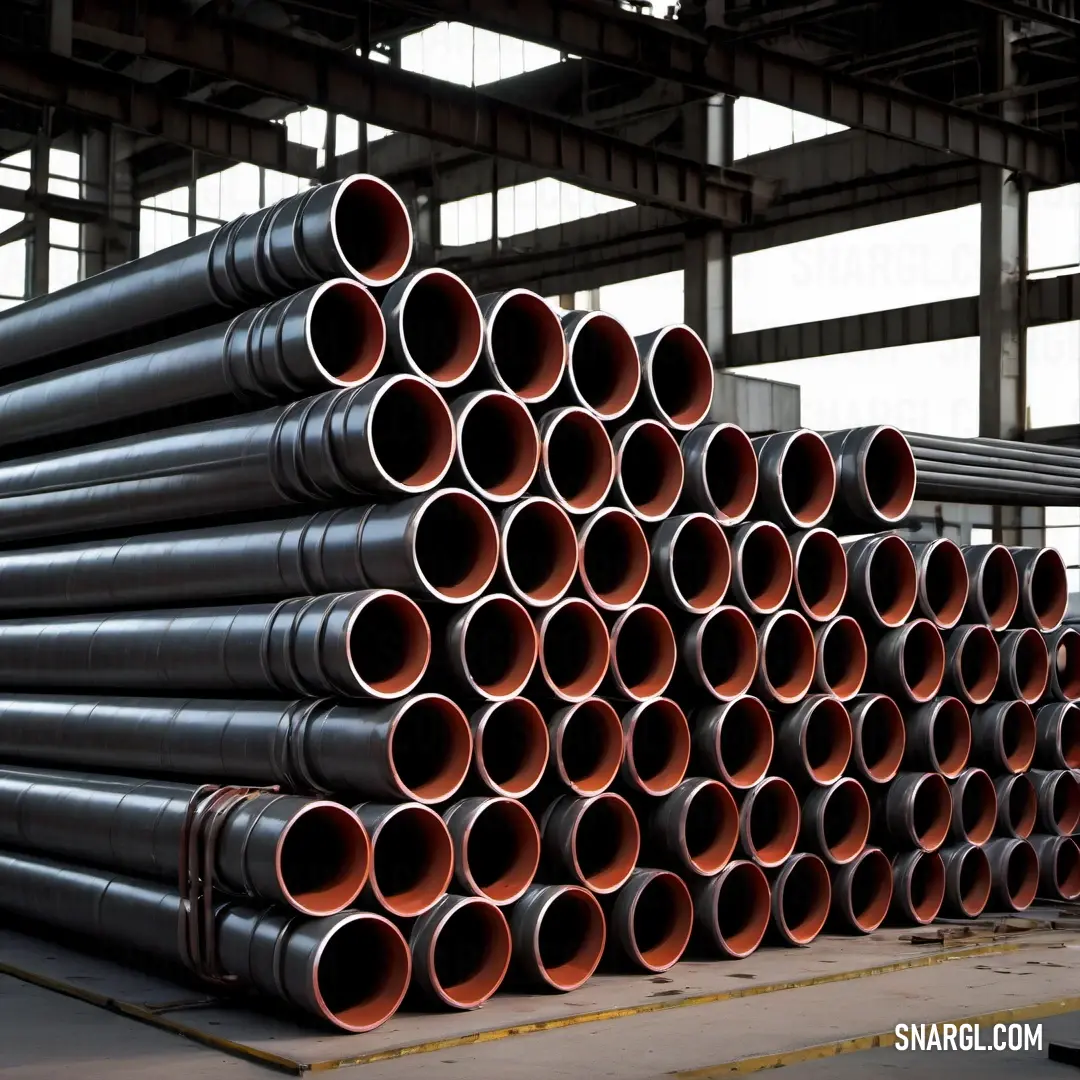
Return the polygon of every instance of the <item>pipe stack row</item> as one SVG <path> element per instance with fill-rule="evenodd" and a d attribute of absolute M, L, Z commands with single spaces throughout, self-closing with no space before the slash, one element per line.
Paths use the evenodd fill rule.
<path fill-rule="evenodd" d="M 407 999 L 471 1009 L 505 986 L 569 992 L 600 971 L 664 971 L 682 956 L 747 957 L 763 940 L 806 945 L 829 923 L 847 931 L 931 920 L 944 903 L 973 916 L 972 874 L 1019 910 L 1033 876 L 1047 896 L 1079 895 L 1080 634 L 1064 626 L 1064 568 L 1055 552 L 908 544 L 893 532 L 916 495 L 916 464 L 904 435 L 883 425 L 820 435 L 805 428 L 752 440 L 737 426 L 708 422 L 714 374 L 708 352 L 687 326 L 668 326 L 636 339 L 605 312 L 556 312 L 528 289 L 479 297 L 442 268 L 406 270 L 412 235 L 402 203 L 383 182 L 363 175 L 328 185 L 1 315 L 1 384 L 0 565 L 0 909 L 79 934 L 126 944 L 280 999 L 345 1031 L 370 1031 Z M 208 924 L 192 917 L 192 862 L 212 904 Z M 191 842 L 203 827 L 215 836 L 212 857 Z"/>

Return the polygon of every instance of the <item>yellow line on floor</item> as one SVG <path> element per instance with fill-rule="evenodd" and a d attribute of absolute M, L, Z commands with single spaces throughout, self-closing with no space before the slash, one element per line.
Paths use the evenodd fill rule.
<path fill-rule="evenodd" d="M 695 1069 L 671 1073 L 672 1080 L 716 1080 L 734 1075 L 744 1075 L 833 1057 L 845 1054 L 893 1046 L 896 1041 L 895 1031 L 890 1030 L 787 1051 L 739 1059 Z M 1080 1010 L 1080 995 L 942 1021 L 927 1021 L 926 1024 L 976 1024 L 983 1028 L 1002 1023 L 1029 1022 Z"/>

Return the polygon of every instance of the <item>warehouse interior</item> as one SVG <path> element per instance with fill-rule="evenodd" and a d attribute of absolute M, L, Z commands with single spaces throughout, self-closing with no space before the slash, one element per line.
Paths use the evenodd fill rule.
<path fill-rule="evenodd" d="M 994 438 L 1076 454 L 1080 442 L 1080 4 L 1072 0 L 114 0 L 7 0 L 0 11 L 0 313 L 162 250 L 308 190 L 360 173 L 382 178 L 400 197 L 413 227 L 410 270 L 436 266 L 459 276 L 477 296 L 529 288 L 559 311 L 607 311 L 635 336 L 685 322 L 706 346 L 716 377 L 709 421 L 736 424 L 753 437 L 805 427 L 822 432 L 876 425 L 951 439 Z M 1070 1066 L 1045 1059 L 1051 1041 L 1073 1069 L 1080 1059 L 1077 901 L 1062 899 L 1030 916 L 928 926 L 925 938 L 894 926 L 860 939 L 829 936 L 808 949 L 764 951 L 720 965 L 684 960 L 667 975 L 614 977 L 559 998 L 495 997 L 478 1012 L 398 1016 L 391 1027 L 341 1040 L 177 986 L 151 969 L 128 969 L 61 936 L 44 954 L 24 932 L 0 938 L 0 1076 L 29 1080 L 78 1065 L 85 1077 L 258 1076 L 335 1067 L 371 1080 L 406 1080 L 422 1068 L 436 1080 L 581 1076 L 705 1078 L 782 1066 L 791 1080 L 898 1069 L 907 1080 L 978 1068 L 982 1075 L 1069 1076 Z M 956 501 L 923 490 L 893 527 L 906 540 L 1060 551 L 1068 594 L 1066 619 L 1080 619 L 1080 499 Z M 1046 1021 L 1040 1053 L 898 1055 L 875 1035 L 898 1023 L 975 1017 Z M 692 1050 L 710 1024 L 721 1034 Z"/>

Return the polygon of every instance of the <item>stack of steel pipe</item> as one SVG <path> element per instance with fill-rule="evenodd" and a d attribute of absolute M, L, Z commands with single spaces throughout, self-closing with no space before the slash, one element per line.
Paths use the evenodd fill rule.
<path fill-rule="evenodd" d="M 10 382 L 0 385 L 0 440 L 13 448 L 0 474 L 0 909 L 27 921 L 136 947 L 207 977 L 229 976 L 349 1032 L 374 1028 L 411 996 L 446 1008 L 473 1009 L 506 985 L 568 992 L 600 971 L 665 971 L 682 957 L 745 958 L 764 941 L 805 946 L 825 928 L 867 933 L 891 916 L 909 923 L 1029 904 L 1033 895 L 1080 896 L 1080 633 L 1064 625 L 1064 567 L 1054 551 L 907 543 L 894 531 L 916 496 L 916 463 L 907 439 L 891 426 L 748 437 L 738 426 L 711 422 L 713 364 L 697 335 L 677 324 L 635 339 L 606 312 L 558 312 L 528 289 L 478 297 L 444 269 L 406 270 L 412 235 L 402 204 L 383 182 L 362 175 L 327 186 L 0 316 Z M 192 896 L 209 896 L 216 919 L 192 919 Z"/>

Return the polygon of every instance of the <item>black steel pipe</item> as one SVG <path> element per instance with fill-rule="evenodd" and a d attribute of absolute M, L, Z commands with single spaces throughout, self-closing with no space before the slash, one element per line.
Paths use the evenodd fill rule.
<path fill-rule="evenodd" d="M 992 896 L 998 910 L 1017 911 L 1026 910 L 1034 900 L 1038 889 L 1039 877 L 1039 861 L 1035 850 L 1027 840 L 1012 838 L 998 838 L 990 841 L 983 849 L 989 858 L 991 870 Z"/>
<path fill-rule="evenodd" d="M 1040 871 L 1040 891 L 1043 896 L 1072 902 L 1080 897 L 1080 847 L 1073 838 L 1058 836 L 1034 836 L 1030 841 L 1036 852 Z"/>
<path fill-rule="evenodd" d="M 732 424 L 702 424 L 684 436 L 680 445 L 685 467 L 684 501 L 688 508 L 710 514 L 726 525 L 736 525 L 748 516 L 755 502 L 758 486 L 758 462 L 751 440 L 741 428 Z"/>
<path fill-rule="evenodd" d="M 820 692 L 832 695 L 844 702 L 851 700 L 860 692 L 868 670 L 868 649 L 861 627 L 854 618 L 842 614 L 814 631 L 815 653 L 814 686 Z"/>
<path fill-rule="evenodd" d="M 799 852 L 795 854 L 771 874 L 772 931 L 775 937 L 786 945 L 809 946 L 825 926 L 832 902 L 831 881 L 827 866 L 817 855 Z"/>
<path fill-rule="evenodd" d="M 615 456 L 610 438 L 600 419 L 585 408 L 567 407 L 546 412 L 540 419 L 538 429 L 541 440 L 541 454 L 536 483 L 541 492 L 571 514 L 590 514 L 597 510 L 607 497 L 615 478 Z"/>
<path fill-rule="evenodd" d="M 545 851 L 551 872 L 570 875 L 575 882 L 598 894 L 608 894 L 616 891 L 628 880 L 636 864 L 640 850 L 640 828 L 635 814 L 627 801 L 613 792 L 607 792 L 588 798 L 579 798 L 567 795 L 558 797 L 549 805 L 539 823 Z"/>
<path fill-rule="evenodd" d="M 770 776 L 738 796 L 740 804 L 739 823 L 739 846 L 744 855 L 760 866 L 767 868 L 780 866 L 794 851 L 800 833 L 800 806 L 798 798 L 790 783 L 776 776 Z"/>
<path fill-rule="evenodd" d="M 792 587 L 787 606 L 799 608 L 810 619 L 817 622 L 828 622 L 838 614 L 846 596 L 848 584 L 848 571 L 845 550 L 834 532 L 820 527 L 789 533 L 788 542 L 792 553 L 793 573 Z"/>
<path fill-rule="evenodd" d="M 1080 488 L 1072 485 L 1064 488 L 1058 483 L 1043 483 L 1015 480 L 996 480 L 972 475 L 966 468 L 953 473 L 929 470 L 924 463 L 919 463 L 917 494 L 918 499 L 970 503 L 1026 506 L 1031 504 L 1057 506 L 1075 506 Z"/>
<path fill-rule="evenodd" d="M 908 545 L 896 534 L 880 534 L 849 542 L 845 546 L 848 564 L 848 587 L 846 609 L 862 621 L 868 629 L 885 630 L 900 626 L 907 621 L 915 606 L 918 594 L 918 573 L 914 557 Z"/>
<path fill-rule="evenodd" d="M 956 627 L 946 634 L 945 674 L 942 687 L 968 705 L 981 705 L 989 701 L 997 686 L 1001 672 L 1001 655 L 998 641 L 991 630 L 985 624 L 970 624 Z"/>
<path fill-rule="evenodd" d="M 760 699 L 744 694 L 724 703 L 699 709 L 693 716 L 693 735 L 696 758 L 707 774 L 717 776 L 733 789 L 745 789 L 753 786 L 765 777 L 773 757 L 774 743 L 773 725 L 767 708 Z"/>
<path fill-rule="evenodd" d="M 971 768 L 963 771 L 950 786 L 953 806 L 950 834 L 953 841 L 981 846 L 993 836 L 998 816 L 997 794 L 994 782 L 988 773 L 981 769 Z"/>
<path fill-rule="evenodd" d="M 212 791 L 190 785 L 70 772 L 8 767 L 0 769 L 0 844 L 133 875 L 175 882 L 184 858 L 190 819 L 212 797 Z M 371 859 L 371 842 L 353 811 L 335 802 L 276 794 L 256 794 L 228 807 L 215 825 L 213 884 L 229 893 L 281 904 L 311 916 L 332 915 L 351 905 L 367 881 Z"/>
<path fill-rule="evenodd" d="M 1012 621 L 1019 603 L 1019 580 L 1014 560 L 1008 549 L 997 544 L 966 547 L 961 549 L 968 569 L 970 585 L 968 599 L 963 616 L 965 622 L 986 624 L 994 631 L 1004 630 Z"/>
<path fill-rule="evenodd" d="M 488 501 L 501 504 L 516 501 L 532 484 L 539 466 L 540 452 L 539 431 L 526 405 L 516 397 L 498 390 L 486 389 L 463 395 L 453 401 L 451 408 L 455 423 L 456 445 L 451 475 L 462 485 Z"/>
<path fill-rule="evenodd" d="M 647 604 L 637 604 L 619 614 L 612 625 L 610 635 L 611 647 L 608 684 L 618 696 L 642 703 L 665 693 L 674 675 L 678 653 L 677 643 L 670 621 L 660 608 Z"/>
<path fill-rule="evenodd" d="M 71 768 L 120 769 L 138 774 L 145 772 L 327 792 L 354 792 L 372 797 L 436 803 L 452 797 L 465 779 L 471 754 L 471 739 L 467 717 L 451 699 L 424 693 L 386 704 L 340 704 L 333 701 L 223 701 L 207 699 L 47 696 L 41 692 L 0 696 L 0 756 L 10 761 L 43 762 Z"/>
<path fill-rule="evenodd" d="M 706 419 L 713 401 L 715 374 L 711 356 L 701 339 L 690 327 L 682 324 L 671 324 L 635 339 L 641 367 L 641 382 L 636 409 L 646 412 L 676 431 L 691 431 Z"/>
<path fill-rule="evenodd" d="M 484 319 L 483 345 L 480 364 L 475 373 L 476 380 L 511 394 L 528 404 L 539 404 L 551 396 L 563 378 L 567 362 L 567 346 L 558 314 L 537 294 L 527 289 L 516 288 L 500 293 L 490 293 L 479 297 L 477 301 Z"/>
<path fill-rule="evenodd" d="M 668 795 L 683 781 L 689 764 L 691 748 L 691 734 L 686 715 L 676 702 L 664 697 L 653 697 L 628 709 L 622 716 L 625 750 L 620 770 L 623 782 L 630 788 L 650 796 Z"/>
<path fill-rule="evenodd" d="M 751 614 L 759 616 L 769 615 L 781 609 L 792 588 L 794 573 L 793 556 L 786 537 L 778 526 L 765 520 L 742 523 L 730 540 L 732 567 L 730 600 Z"/>
<path fill-rule="evenodd" d="M 831 785 L 815 788 L 804 798 L 801 811 L 801 837 L 804 847 L 815 852 L 829 863 L 835 865 L 847 864 L 858 858 L 866 846 L 871 826 L 871 808 L 869 799 L 861 783 L 852 777 L 843 777 Z"/>
<path fill-rule="evenodd" d="M 768 880 L 763 870 L 751 861 L 737 860 L 730 863 L 714 877 L 690 881 L 695 913 L 695 930 L 709 948 L 728 958 L 739 959 L 749 956 L 758 948 L 766 933 L 771 915 L 771 894 Z"/>
<path fill-rule="evenodd" d="M 1046 458 L 1062 463 L 1080 459 L 1080 451 L 1070 447 L 1046 446 L 1039 444 L 1026 444 L 1011 440 L 998 439 L 989 437 L 959 438 L 907 432 L 906 436 L 911 446 L 920 449 L 935 449 L 947 452 L 964 452 L 972 454 L 989 454 L 999 459 L 1012 460 L 1027 464 Z"/>
<path fill-rule="evenodd" d="M 1037 629 L 1029 628 L 1006 631 L 999 636 L 1001 665 L 995 696 L 1004 699 L 1018 699 L 1032 705 L 1039 701 L 1045 692 L 1049 680 L 1050 660 L 1043 635 Z"/>
<path fill-rule="evenodd" d="M 715 517 L 698 512 L 670 517 L 659 525 L 651 539 L 650 580 L 650 596 L 656 601 L 672 605 L 675 610 L 701 616 L 716 607 L 723 601 L 731 579 L 732 557 L 728 539 Z"/>
<path fill-rule="evenodd" d="M 905 720 L 906 735 L 905 740 L 904 765 L 908 770 L 924 770 L 936 772 L 949 779 L 955 779 L 964 771 L 972 752 L 973 732 L 971 717 L 965 705 L 958 698 L 942 696 L 908 711 Z"/>
<path fill-rule="evenodd" d="M 613 438 L 616 472 L 613 493 L 615 499 L 640 520 L 648 522 L 662 521 L 674 510 L 681 496 L 684 480 L 684 467 L 679 445 L 670 430 L 658 421 L 646 419 L 636 421 L 620 429 Z"/>
<path fill-rule="evenodd" d="M 850 931 L 867 934 L 877 929 L 884 921 L 889 911 L 893 894 L 893 868 L 887 856 L 879 848 L 869 847 L 863 850 L 850 862 L 829 869 L 832 879 L 830 919 Z"/>
<path fill-rule="evenodd" d="M 1011 773 L 994 778 L 994 782 L 998 805 L 997 830 L 1002 836 L 1026 839 L 1032 834 L 1038 815 L 1038 800 L 1035 788 L 1028 773 Z"/>
<path fill-rule="evenodd" d="M 538 615 L 535 620 L 539 637 L 539 657 L 534 681 L 538 693 L 550 695 L 567 702 L 582 701 L 592 696 L 598 690 L 608 669 L 611 647 L 608 629 L 597 609 L 583 599 L 568 597 L 548 608 Z"/>
<path fill-rule="evenodd" d="M 1064 626 L 1053 632 L 1046 635 L 1046 642 L 1050 663 L 1049 693 L 1058 701 L 1071 702 L 1080 700 L 1080 633 L 1073 626 Z M 1080 768 L 1080 754 L 1076 765 Z"/>
<path fill-rule="evenodd" d="M 536 704 L 524 697 L 518 696 L 504 701 L 486 702 L 469 718 L 473 736 L 473 770 L 483 786 L 494 794 L 514 798 L 521 798 L 536 788 L 543 776 L 549 760 L 549 735 L 543 716 Z"/>
<path fill-rule="evenodd" d="M 1072 836 L 1080 827 L 1080 774 L 1069 770 L 1030 770 L 1029 775 L 1035 788 L 1038 805 L 1040 832 L 1053 835 Z"/>
<path fill-rule="evenodd" d="M 244 312 L 230 321 L 190 332 L 10 385 L 0 392 L 0 445 L 9 445 L 58 434 L 94 429 L 142 414 L 151 414 L 198 402 L 232 399 L 234 411 L 331 390 L 361 385 L 375 374 L 382 360 L 386 335 L 382 315 L 373 296 L 354 280 L 336 278 L 269 305 Z"/>
<path fill-rule="evenodd" d="M 865 531 L 868 526 L 878 530 L 894 525 L 908 515 L 914 498 L 916 486 L 916 463 L 905 435 L 893 427 L 881 425 L 834 431 L 824 436 L 836 468 L 836 494 L 831 517 L 834 529 L 851 533 Z"/>
<path fill-rule="evenodd" d="M 689 942 L 693 926 L 693 902 L 687 886 L 679 876 L 669 871 L 657 869 L 637 868 L 608 905 L 609 950 L 612 960 L 622 961 L 637 969 L 652 973 L 667 971 L 681 958 Z"/>
<path fill-rule="evenodd" d="M 961 549 L 951 539 L 940 537 L 930 541 L 908 542 L 916 561 L 918 581 L 916 602 L 920 614 L 934 622 L 942 630 L 951 629 L 959 623 L 967 602 L 970 584 L 967 566 Z"/>
<path fill-rule="evenodd" d="M 730 701 L 747 693 L 753 683 L 758 663 L 758 644 L 756 631 L 748 616 L 739 608 L 721 605 L 691 624 L 683 633 L 680 644 L 682 666 L 694 688 L 704 690 L 719 701 Z"/>
<path fill-rule="evenodd" d="M 573 885 L 532 886 L 513 908 L 510 918 L 515 968 L 524 981 L 546 989 L 568 992 L 579 988 L 592 976 L 602 957 L 606 942 L 606 923 L 603 910 L 595 895 L 587 889 Z"/>
<path fill-rule="evenodd" d="M 873 809 L 873 830 L 882 838 L 898 848 L 917 848 L 930 852 L 935 851 L 943 845 L 948 837 L 952 814 L 951 792 L 945 779 L 939 773 L 921 773 L 901 772 L 883 795 L 879 795 Z"/>
<path fill-rule="evenodd" d="M 1046 633 L 1056 630 L 1064 618 L 1068 604 L 1068 587 L 1065 563 L 1058 551 L 1052 548 L 1031 548 L 1018 547 L 1009 549 L 1017 569 L 1020 587 L 1020 614 L 1025 624 Z"/>
<path fill-rule="evenodd" d="M 7 311 L 0 320 L 5 345 L 0 366 L 7 368 L 37 360 L 56 368 L 68 357 L 92 347 L 101 354 L 114 342 L 136 331 L 145 341 L 160 337 L 179 321 L 219 322 L 223 309 L 246 309 L 331 278 L 347 276 L 369 286 L 387 286 L 403 272 L 411 254 L 412 232 L 406 206 L 386 182 L 369 175 L 356 175 L 305 190 L 278 203 L 140 259 L 123 264 Z"/>
<path fill-rule="evenodd" d="M 1035 764 L 1042 768 L 1080 770 L 1080 707 L 1070 702 L 1057 702 L 1039 707 L 1036 716 L 1036 743 Z"/>
<path fill-rule="evenodd" d="M 895 921 L 905 925 L 927 925 L 936 918 L 944 901 L 945 889 L 945 869 L 940 853 L 917 849 L 900 853 L 893 858 L 893 902 L 890 910 Z"/>
<path fill-rule="evenodd" d="M 991 864 L 986 852 L 983 848 L 972 843 L 961 842 L 940 851 L 945 870 L 945 896 L 942 909 L 949 915 L 962 918 L 977 918 L 985 909 L 991 894 Z"/>
<path fill-rule="evenodd" d="M 455 441 L 451 413 L 436 389 L 422 380 L 403 375 L 381 377 L 355 389 L 336 391 L 266 410 L 117 440 L 63 453 L 22 459 L 0 466 L 0 539 L 11 540 L 268 509 L 299 503 L 346 501 L 366 493 L 399 497 L 432 489 L 444 478 L 452 458 Z"/>
<path fill-rule="evenodd" d="M 853 740 L 850 718 L 843 704 L 837 698 L 827 695 L 810 695 L 776 721 L 776 760 L 786 778 L 822 786 L 830 786 L 836 783 L 847 768 L 851 753 Z"/>
<path fill-rule="evenodd" d="M 868 683 L 906 703 L 919 704 L 929 701 L 937 695 L 943 681 L 945 668 L 945 648 L 940 632 L 930 620 L 916 619 L 902 626 L 887 632 L 879 640 L 873 650 L 871 672 Z"/>
<path fill-rule="evenodd" d="M 574 525 L 566 511 L 553 501 L 539 496 L 522 498 L 503 511 L 500 521 L 499 576 L 504 590 L 531 607 L 547 607 L 562 599 L 570 587 L 577 572 L 578 538 Z"/>
<path fill-rule="evenodd" d="M 816 659 L 816 645 L 812 629 L 804 616 L 794 610 L 781 610 L 765 618 L 758 628 L 758 668 L 754 684 L 756 693 L 766 700 L 783 705 L 793 704 L 803 698 L 809 690 L 814 678 Z"/>
<path fill-rule="evenodd" d="M 729 789 L 717 780 L 695 777 L 684 780 L 651 811 L 646 832 L 648 845 L 663 863 L 680 873 L 696 877 L 710 877 L 720 872 L 730 861 L 738 841 L 739 815 L 737 804 Z"/>
<path fill-rule="evenodd" d="M 586 408 L 605 421 L 615 420 L 628 412 L 637 397 L 641 376 L 637 350 L 634 340 L 621 322 L 613 316 L 604 312 L 575 310 L 564 313 L 561 317 L 568 353 L 568 362 L 559 395 L 574 405 Z"/>
<path fill-rule="evenodd" d="M 784 528 L 807 528 L 820 524 L 826 517 L 832 507 L 837 486 L 836 468 L 829 448 L 818 433 L 805 428 L 754 438 L 752 442 L 758 461 L 758 489 L 752 517 L 774 521 Z"/>
<path fill-rule="evenodd" d="M 551 748 L 548 773 L 558 785 L 581 797 L 596 795 L 608 789 L 618 774 L 624 756 L 625 738 L 623 725 L 614 707 L 603 698 L 591 697 L 557 710 L 549 719 L 547 729 Z"/>
<path fill-rule="evenodd" d="M 0 681 L 5 685 L 169 691 L 252 691 L 390 699 L 408 694 L 421 681 L 431 652 L 431 637 L 425 617 L 415 601 L 389 590 L 372 590 L 239 606 L 0 621 Z"/>
<path fill-rule="evenodd" d="M 584 521 L 578 531 L 578 571 L 582 589 L 590 603 L 606 611 L 624 611 L 636 603 L 645 589 L 649 577 L 651 560 L 649 543 L 640 523 L 631 513 L 619 507 L 609 506 L 601 509 Z"/>
<path fill-rule="evenodd" d="M 492 582 L 499 555 L 499 538 L 494 519 L 479 498 L 455 488 L 441 489 L 393 503 L 324 511 L 304 517 L 146 534 L 118 540 L 104 539 L 0 554 L 0 611 L 100 610 L 141 605 L 291 597 L 374 587 L 394 588 L 414 597 L 461 605 L 472 601 Z"/>
<path fill-rule="evenodd" d="M 849 770 L 862 781 L 878 784 L 887 783 L 895 777 L 901 766 L 906 748 L 906 730 L 901 712 L 894 699 L 882 694 L 863 694 L 846 704 L 852 724 L 852 748 Z"/>
<path fill-rule="evenodd" d="M 1034 759 L 1036 743 L 1036 723 L 1031 708 L 1023 701 L 992 702 L 972 712 L 972 761 L 983 766 L 993 774 L 1026 772 Z"/>

